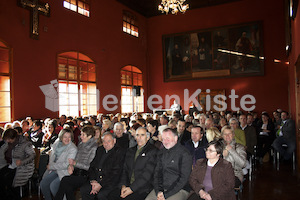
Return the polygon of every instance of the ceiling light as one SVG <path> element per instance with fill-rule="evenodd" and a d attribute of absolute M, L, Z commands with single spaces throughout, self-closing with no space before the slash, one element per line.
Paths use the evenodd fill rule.
<path fill-rule="evenodd" d="M 178 12 L 179 11 L 183 13 L 185 13 L 188 8 L 189 8 L 189 4 L 184 4 L 186 0 L 162 0 L 160 5 L 158 6 L 158 10 L 159 10 L 163 13 L 165 12 L 167 15 L 170 11 L 173 14 L 177 14 Z"/>

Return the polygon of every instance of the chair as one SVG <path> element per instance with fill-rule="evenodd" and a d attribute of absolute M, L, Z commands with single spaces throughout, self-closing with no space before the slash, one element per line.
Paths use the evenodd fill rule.
<path fill-rule="evenodd" d="M 251 155 L 249 159 L 250 168 L 249 169 L 249 173 L 248 171 L 249 175 L 249 181 L 253 180 L 252 179 L 252 174 L 255 168 L 255 155 Z"/>
<path fill-rule="evenodd" d="M 273 164 L 276 164 L 276 169 L 279 170 L 280 166 L 280 156 L 279 152 L 274 149 L 274 152 L 275 156 L 274 156 L 276 160 L 276 162 L 273 158 Z M 292 163 L 293 171 L 297 170 L 296 169 L 296 154 L 294 150 L 292 157 Z M 286 144 L 282 144 L 283 149 L 284 148 L 287 148 L 287 145 Z"/>
<path fill-rule="evenodd" d="M 30 178 L 27 183 L 26 185 L 20 186 L 20 197 L 23 198 L 23 188 L 24 186 L 24 190 L 28 184 L 29 199 L 30 198 L 32 198 L 32 179 Z"/>
<path fill-rule="evenodd" d="M 38 197 L 40 198 L 41 195 L 40 182 L 47 168 L 47 165 L 49 161 L 49 155 L 47 154 L 40 154 L 39 165 L 38 171 L 39 177 L 37 185 L 38 183 Z"/>
<path fill-rule="evenodd" d="M 39 166 L 40 158 L 40 149 L 38 148 L 34 148 L 35 154 L 36 154 L 34 162 L 35 164 L 35 165 L 36 170 Z"/>
<path fill-rule="evenodd" d="M 236 188 L 234 188 L 235 193 L 236 197 L 236 200 L 240 200 L 242 195 L 243 186 L 241 183 L 240 187 Z"/>
<path fill-rule="evenodd" d="M 249 172 L 249 181 L 253 180 L 252 179 L 252 174 L 255 169 L 256 165 L 257 158 L 256 160 L 257 154 L 257 146 L 254 146 L 254 154 L 251 154 L 249 158 L 249 162 L 250 166 L 249 170 L 248 174 Z"/>
<path fill-rule="evenodd" d="M 273 162 L 273 166 L 277 165 L 276 164 L 276 157 L 275 153 L 276 155 L 275 150 L 272 146 L 270 150 L 270 155 L 272 156 Z"/>

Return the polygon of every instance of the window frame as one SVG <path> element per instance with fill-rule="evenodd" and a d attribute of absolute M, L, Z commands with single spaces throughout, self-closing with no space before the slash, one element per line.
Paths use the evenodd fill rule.
<path fill-rule="evenodd" d="M 8 62 L 8 73 L 2 72 L 0 72 L 0 76 L 3 77 L 7 77 L 9 78 L 9 101 L 10 105 L 8 106 L 1 106 L 1 108 L 4 107 L 9 107 L 9 112 L 10 114 L 9 121 L 5 121 L 0 118 L 0 124 L 9 122 L 13 121 L 14 117 L 13 108 L 13 94 L 12 89 L 13 91 L 12 81 L 13 83 L 12 78 L 13 78 L 12 75 L 12 48 L 3 41 L 0 38 L 0 49 L 1 49 L 7 50 L 8 57 L 7 61 L 3 60 L 0 61 L 7 62 Z M 4 90 L 3 92 L 8 92 Z"/>
<path fill-rule="evenodd" d="M 139 30 L 138 21 L 136 16 L 130 12 L 126 10 L 123 11 L 122 20 L 122 28 L 123 32 L 136 38 L 139 38 Z M 128 32 L 129 31 L 131 32 Z"/>
<path fill-rule="evenodd" d="M 67 9 L 82 15 L 88 17 L 90 17 L 91 5 L 91 1 L 89 0 L 63 0 L 63 7 Z M 79 7 L 80 2 L 81 3 L 83 4 L 83 8 Z M 70 2 L 75 1 L 76 1 L 76 5 Z M 70 4 L 68 8 L 67 5 L 67 4 Z M 82 9 L 82 12 L 79 10 Z M 73 10 L 72 8 L 73 6 Z"/>
<path fill-rule="evenodd" d="M 123 88 L 127 89 L 128 87 L 130 90 L 130 95 L 128 95 L 126 96 L 132 97 L 130 104 L 126 104 L 124 105 L 129 105 L 132 107 L 132 111 L 129 112 L 131 113 L 138 112 L 144 112 L 145 108 L 144 104 L 144 100 L 143 79 L 143 72 L 138 68 L 132 65 L 128 65 L 123 67 L 120 69 L 121 94 L 121 113 L 129 113 L 127 112 L 123 112 L 123 105 L 122 101 L 123 93 Z M 142 101 L 142 103 L 138 103 L 138 105 L 142 105 L 142 107 L 141 111 L 138 111 L 141 109 L 137 109 L 136 111 L 136 104 L 135 97 L 137 98 L 140 96 L 134 96 L 133 91 L 134 93 L 134 86 L 139 86 L 141 91 Z M 130 72 L 130 79 L 128 79 L 126 76 L 125 83 L 123 83 L 124 78 L 123 77 L 122 75 L 124 74 L 129 75 Z M 137 79 L 135 82 L 134 78 L 134 74 L 137 74 Z M 130 70 L 129 70 L 125 68 L 129 68 L 130 66 Z M 137 82 L 136 83 L 136 84 L 133 83 Z M 140 77 L 141 79 L 138 78 Z"/>
<path fill-rule="evenodd" d="M 69 84 L 77 84 L 77 108 L 78 112 L 76 116 L 89 115 L 94 115 L 98 114 L 98 103 L 97 92 L 97 65 L 94 61 L 84 54 L 74 51 L 64 52 L 57 55 L 57 71 L 58 69 L 57 75 L 59 84 L 66 83 L 66 92 L 62 91 L 59 91 L 59 95 L 66 94 L 69 99 L 70 94 L 76 95 L 74 93 L 70 93 L 69 88 Z M 72 65 L 76 62 L 76 73 L 72 73 L 77 78 L 69 77 L 70 72 L 69 67 L 69 60 L 73 61 Z M 64 72 L 60 71 L 60 66 L 62 63 L 59 59 L 66 59 L 65 68 Z M 59 115 L 67 113 L 60 113 L 60 106 L 68 106 L 70 114 L 70 107 L 75 106 L 70 104 L 70 100 L 68 100 L 68 104 L 61 105 L 59 101 Z M 90 104 L 89 97 L 95 95 L 96 95 L 95 100 L 94 99 L 95 104 Z M 90 113 L 91 106 L 94 106 L 96 109 L 96 113 Z M 82 70 L 82 66 L 81 63 L 86 63 L 87 65 L 86 70 Z M 88 92 L 92 86 L 94 87 L 95 93 Z M 83 72 L 87 74 L 86 80 L 82 79 Z M 88 80 L 89 74 L 94 74 L 92 80 Z M 76 54 L 76 57 L 72 57 L 67 55 L 62 54 Z M 89 71 L 89 65 L 93 65 L 91 66 L 94 67 L 94 70 Z M 66 74 L 64 79 L 60 74 L 61 72 Z M 89 59 L 89 60 L 82 59 L 83 56 Z M 81 89 L 85 86 L 89 89 Z M 87 110 L 87 113 L 83 113 L 84 110 Z M 86 100 L 85 105 L 82 101 Z M 85 100 L 84 97 L 88 97 Z M 86 90 L 86 92 L 82 91 Z"/>

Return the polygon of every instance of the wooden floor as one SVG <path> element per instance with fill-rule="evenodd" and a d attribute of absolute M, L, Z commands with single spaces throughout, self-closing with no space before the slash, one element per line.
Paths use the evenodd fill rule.
<path fill-rule="evenodd" d="M 300 200 L 300 179 L 296 177 L 296 172 L 292 168 L 292 163 L 280 163 L 280 169 L 276 171 L 276 169 L 271 162 L 269 163 L 257 164 L 256 168 L 252 176 L 252 181 L 246 180 L 243 185 L 244 186 L 242 194 L 240 199 L 245 200 Z"/>
<path fill-rule="evenodd" d="M 280 164 L 280 169 L 278 172 L 276 169 L 271 162 L 269 163 L 257 164 L 253 172 L 252 179 L 250 182 L 248 176 L 247 177 L 243 184 L 243 189 L 239 199 L 242 200 L 300 200 L 300 180 L 292 169 L 292 164 L 284 163 Z M 37 200 L 40 198 L 34 193 L 32 199 L 27 196 L 22 199 L 26 200 Z"/>

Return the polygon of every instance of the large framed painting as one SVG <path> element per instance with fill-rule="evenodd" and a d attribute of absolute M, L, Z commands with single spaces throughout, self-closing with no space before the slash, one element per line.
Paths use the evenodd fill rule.
<path fill-rule="evenodd" d="M 221 77 L 230 77 L 253 76 L 264 75 L 264 65 L 262 22 L 251 22 L 253 23 L 242 24 L 203 30 L 196 31 L 185 33 L 181 33 L 169 35 L 163 35 L 163 51 L 164 73 L 164 82 L 172 81 L 198 79 L 203 79 Z"/>

